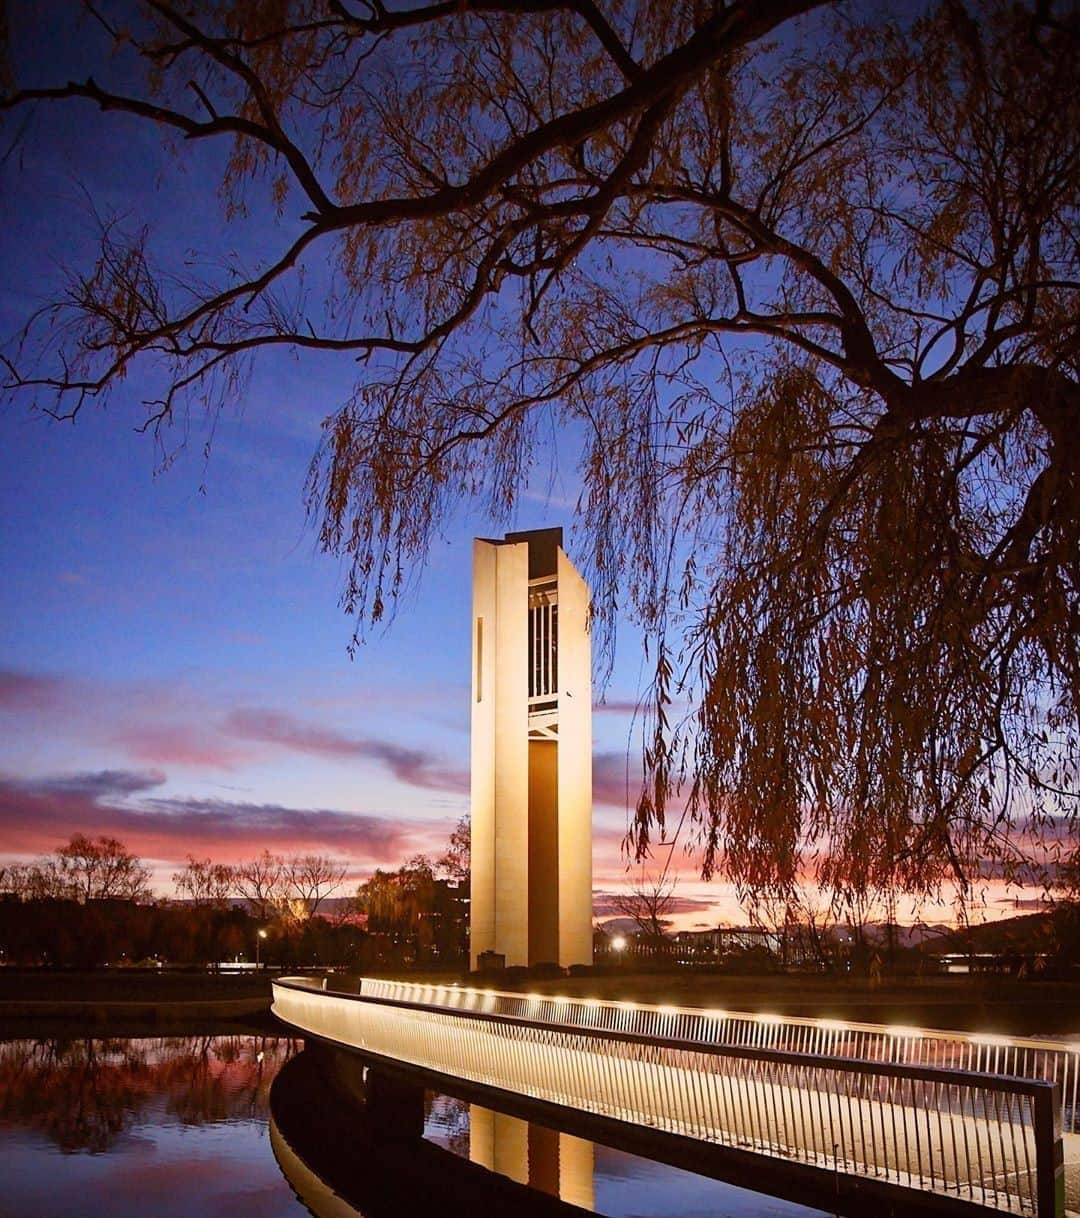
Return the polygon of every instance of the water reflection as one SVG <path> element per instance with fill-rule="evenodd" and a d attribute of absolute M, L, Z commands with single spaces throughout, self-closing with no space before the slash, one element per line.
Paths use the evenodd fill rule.
<path fill-rule="evenodd" d="M 146 1119 L 149 1109 L 187 1127 L 222 1121 L 267 1118 L 269 1083 L 282 1064 L 301 1048 L 297 1040 L 273 1037 L 228 1037 L 117 1039 L 90 1038 L 0 1042 L 0 1121 L 43 1134 L 64 1152 L 105 1152 L 127 1131 Z"/>
<path fill-rule="evenodd" d="M 0 1160 L 4 1165 L 0 1213 L 11 1216 L 105 1218 L 178 1218 L 195 1214 L 202 1218 L 380 1218 L 412 1214 L 576 1218 L 595 1212 L 618 1218 L 810 1217 L 814 1212 L 621 1152 L 449 1096 L 426 1094 L 424 1140 L 396 1141 L 371 1122 L 364 1108 L 363 1066 L 357 1059 L 302 1048 L 302 1042 L 284 1036 L 226 1036 L 107 1039 L 74 1036 L 0 1042 Z"/>
<path fill-rule="evenodd" d="M 813 1218 L 821 1212 L 606 1147 L 555 1129 L 445 1095 L 425 1095 L 425 1140 L 404 1142 L 388 1138 L 363 1109 L 363 1081 L 355 1058 L 320 1050 L 303 1054 L 281 1071 L 271 1091 L 271 1140 L 283 1172 L 316 1218 L 379 1218 L 394 1214 L 453 1214 L 476 1218 L 490 1214 L 514 1214 L 516 1218 L 602 1214 L 615 1218 Z"/>
<path fill-rule="evenodd" d="M 294 1196 L 269 1151 L 267 1121 L 270 1082 L 282 1064 L 301 1050 L 300 1041 L 278 1037 L 230 1035 L 213 1037 L 107 1039 L 76 1036 L 0 1042 L 0 1162 L 3 1166 L 0 1212 L 6 1218 L 191 1218 L 303 1218 L 307 1213 Z"/>

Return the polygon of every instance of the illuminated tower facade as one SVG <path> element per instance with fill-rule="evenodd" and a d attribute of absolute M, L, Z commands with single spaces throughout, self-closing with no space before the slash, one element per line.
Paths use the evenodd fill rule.
<path fill-rule="evenodd" d="M 562 529 L 507 534 L 503 540 L 475 539 L 473 554 L 473 642 L 470 956 L 473 969 L 485 953 L 495 953 L 508 966 L 554 963 L 564 966 L 592 963 L 592 882 L 591 661 L 588 587 L 562 549 Z"/>

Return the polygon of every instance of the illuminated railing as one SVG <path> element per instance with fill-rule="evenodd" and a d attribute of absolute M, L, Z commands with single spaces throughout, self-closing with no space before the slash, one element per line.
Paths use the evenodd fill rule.
<path fill-rule="evenodd" d="M 598 1025 L 604 1005 L 430 987 L 435 999 L 401 999 L 373 991 L 394 983 L 363 982 L 361 994 L 337 994 L 297 978 L 274 983 L 274 1013 L 295 1027 L 364 1052 L 479 1084 L 666 1132 L 898 1186 L 932 1192 L 1011 1213 L 1057 1218 L 1064 1212 L 1059 1087 L 1054 1083 L 904 1064 L 825 1057 L 761 1047 L 714 1044 Z M 481 1009 L 504 999 L 545 1004 L 531 1017 Z M 624 1007 L 627 1020 L 640 1009 L 674 1019 L 680 1012 Z M 592 1021 L 573 1022 L 582 1009 L 593 1011 Z"/>
<path fill-rule="evenodd" d="M 510 1016 L 514 1018 L 616 1031 L 701 1044 L 764 1048 L 814 1055 L 923 1066 L 1057 1082 L 1061 1088 L 1063 1131 L 1080 1135 L 1078 1080 L 1080 1073 L 1080 1043 L 773 1015 L 561 997 L 364 979 L 362 992 L 367 995 Z"/>

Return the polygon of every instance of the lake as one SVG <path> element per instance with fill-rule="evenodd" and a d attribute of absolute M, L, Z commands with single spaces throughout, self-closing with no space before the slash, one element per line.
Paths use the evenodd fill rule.
<path fill-rule="evenodd" d="M 227 1035 L 114 1039 L 78 1037 L 0 1041 L 0 1214 L 5 1218 L 146 1218 L 286 1218 L 460 1212 L 484 1218 L 513 1206 L 521 1213 L 578 1214 L 589 1211 L 618 1218 L 815 1218 L 820 1212 L 631 1155 L 444 1095 L 428 1093 L 423 1147 L 389 1147 L 367 1125 L 363 1112 L 339 1103 L 327 1088 L 316 1057 L 299 1039 L 273 1035 Z"/>

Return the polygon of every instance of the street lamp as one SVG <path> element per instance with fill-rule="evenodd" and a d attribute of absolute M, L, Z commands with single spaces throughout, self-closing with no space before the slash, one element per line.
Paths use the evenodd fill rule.
<path fill-rule="evenodd" d="M 261 928 L 257 931 L 256 946 L 256 965 L 257 969 L 261 967 L 260 960 L 260 955 L 261 941 L 267 938 L 267 931 Z"/>
<path fill-rule="evenodd" d="M 623 952 L 627 946 L 627 940 L 622 936 L 617 936 L 612 939 L 610 944 L 611 950 L 617 953 Z"/>

